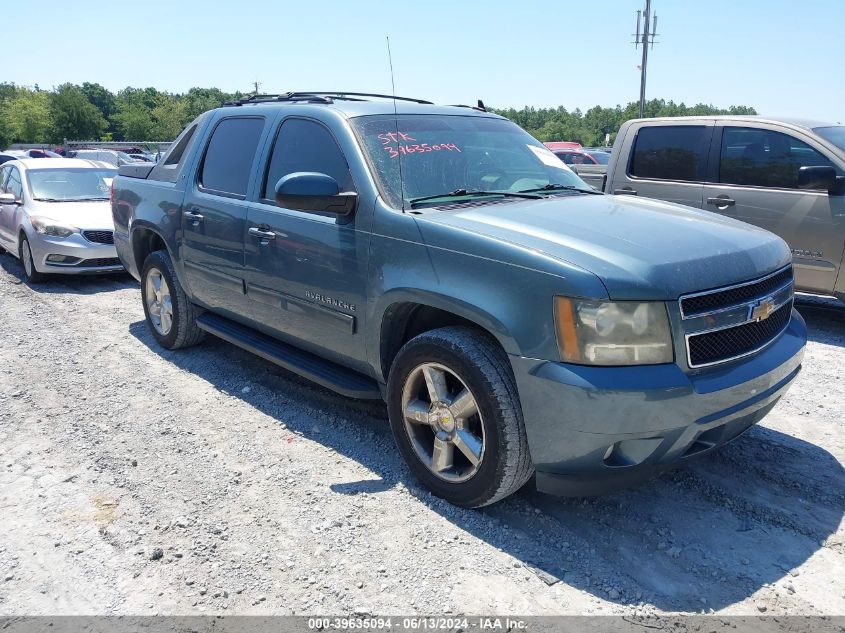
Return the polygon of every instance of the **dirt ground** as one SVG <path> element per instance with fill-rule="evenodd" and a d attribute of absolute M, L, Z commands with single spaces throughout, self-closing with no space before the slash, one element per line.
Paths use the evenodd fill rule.
<path fill-rule="evenodd" d="M 527 490 L 482 512 L 457 509 L 431 496 L 415 483 L 394 449 L 383 405 L 347 400 L 214 338 L 195 348 L 172 353 L 156 346 L 145 325 L 137 284 L 127 276 L 57 279 L 35 289 L 23 284 L 19 263 L 3 254 L 0 267 L 0 614 L 408 614 L 412 613 L 587 614 L 718 611 L 727 614 L 845 614 L 845 470 L 845 319 L 822 303 L 803 309 L 811 337 L 802 373 L 794 387 L 763 423 L 724 449 L 687 469 L 665 474 L 634 489 L 595 499 L 557 499 Z"/>

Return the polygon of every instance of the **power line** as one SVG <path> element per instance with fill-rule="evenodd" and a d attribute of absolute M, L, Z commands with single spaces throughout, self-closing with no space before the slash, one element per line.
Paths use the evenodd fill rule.
<path fill-rule="evenodd" d="M 654 45 L 657 35 L 657 16 L 655 12 L 652 16 L 651 7 L 651 0 L 645 0 L 645 8 L 641 11 L 637 11 L 637 24 L 635 38 L 635 47 L 642 45 L 641 80 L 640 88 L 639 117 L 642 118 L 645 116 L 645 100 L 648 56 L 648 50 Z M 642 21 L 642 34 L 641 31 L 641 19 Z"/>

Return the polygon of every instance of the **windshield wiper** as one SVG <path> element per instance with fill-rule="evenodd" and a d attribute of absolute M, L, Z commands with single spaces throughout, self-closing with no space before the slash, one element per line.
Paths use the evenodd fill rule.
<path fill-rule="evenodd" d="M 409 202 L 412 208 L 419 203 L 442 198 L 460 197 L 482 195 L 491 196 L 512 197 L 530 199 L 538 199 L 543 197 L 528 191 L 517 192 L 494 190 L 477 190 L 457 189 L 450 192 L 434 195 L 413 198 Z"/>
<path fill-rule="evenodd" d="M 566 185 L 555 183 L 550 183 L 542 187 L 522 190 L 519 193 L 545 192 L 550 191 L 575 191 L 583 193 L 596 194 L 603 195 L 603 192 L 591 189 L 585 189 L 571 185 Z"/>

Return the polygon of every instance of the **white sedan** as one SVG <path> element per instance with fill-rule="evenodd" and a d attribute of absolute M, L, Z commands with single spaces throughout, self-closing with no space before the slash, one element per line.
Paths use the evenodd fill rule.
<path fill-rule="evenodd" d="M 55 158 L 50 160 L 24 159 L 10 161 L 0 166 L 0 253 L 4 250 L 21 259 L 29 283 L 42 282 L 46 273 L 77 274 L 118 272 L 123 270 L 114 246 L 113 227 L 109 198 L 111 182 L 117 172 L 115 168 L 100 162 L 76 159 Z"/>

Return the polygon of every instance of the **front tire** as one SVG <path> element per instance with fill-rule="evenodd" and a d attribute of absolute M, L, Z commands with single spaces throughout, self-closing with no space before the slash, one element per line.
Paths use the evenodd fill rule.
<path fill-rule="evenodd" d="M 199 314 L 199 309 L 191 303 L 178 280 L 171 258 L 165 250 L 159 250 L 148 255 L 142 268 L 141 283 L 142 300 L 148 327 L 160 345 L 168 349 L 176 349 L 194 345 L 201 341 L 205 333 L 196 325 L 196 318 Z"/>
<path fill-rule="evenodd" d="M 35 284 L 41 283 L 46 280 L 46 275 L 37 271 L 34 262 L 30 245 L 26 236 L 22 235 L 19 247 L 19 257 L 24 269 L 25 274 L 28 284 Z"/>
<path fill-rule="evenodd" d="M 504 352 L 492 337 L 481 331 L 465 327 L 445 327 L 422 334 L 409 341 L 400 351 L 391 367 L 388 383 L 388 409 L 392 431 L 401 454 L 416 477 L 437 495 L 456 505 L 467 507 L 479 507 L 494 503 L 515 492 L 525 484 L 533 472 L 518 394 L 510 365 Z"/>

